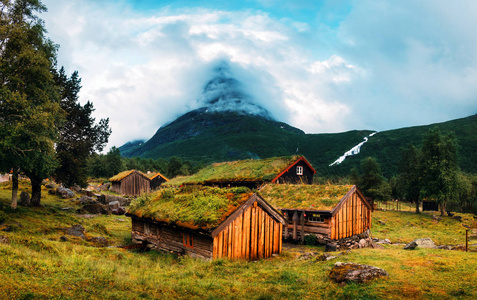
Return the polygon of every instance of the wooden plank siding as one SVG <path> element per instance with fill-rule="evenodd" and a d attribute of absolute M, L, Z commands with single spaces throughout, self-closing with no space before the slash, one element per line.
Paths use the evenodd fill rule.
<path fill-rule="evenodd" d="M 137 172 L 132 172 L 132 173 L 119 181 L 113 182 L 111 188 L 113 191 L 122 195 L 138 196 L 150 191 L 150 179 L 142 175 Z"/>
<path fill-rule="evenodd" d="M 241 215 L 236 218 L 214 237 L 213 258 L 221 258 L 226 257 L 230 259 L 242 259 L 253 260 L 270 257 L 271 255 L 281 253 L 282 224 L 272 217 L 255 202 L 255 203 L 243 211 Z"/>

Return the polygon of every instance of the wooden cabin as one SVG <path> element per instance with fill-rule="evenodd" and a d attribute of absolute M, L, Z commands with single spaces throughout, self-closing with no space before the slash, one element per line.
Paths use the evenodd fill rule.
<path fill-rule="evenodd" d="M 156 172 L 158 173 L 152 173 L 149 175 L 150 181 L 151 179 L 150 186 L 151 190 L 155 190 L 156 189 L 163 183 L 169 181 L 166 177 L 161 174 L 162 173 Z"/>
<path fill-rule="evenodd" d="M 190 184 L 195 185 L 202 185 L 224 187 L 231 187 L 244 186 L 252 189 L 260 187 L 265 183 L 298 183 L 311 184 L 313 180 L 313 176 L 316 172 L 309 162 L 302 156 L 292 156 L 288 157 L 276 157 L 264 159 L 252 159 L 237 161 L 217 163 L 208 166 L 191 176 L 175 178 L 167 183 L 168 185 L 177 186 Z"/>
<path fill-rule="evenodd" d="M 151 180 L 143 173 L 139 171 L 135 170 L 130 170 L 119 173 L 108 180 L 111 182 L 111 190 L 121 195 L 138 196 L 150 191 L 150 184 Z"/>
<path fill-rule="evenodd" d="M 259 193 L 264 199 L 278 210 L 282 212 L 287 222 L 284 231 L 284 238 L 288 240 L 304 240 L 305 235 L 310 234 L 320 235 L 329 239 L 335 240 L 349 237 L 361 234 L 371 228 L 371 217 L 372 207 L 356 186 L 348 185 L 293 185 L 287 184 L 283 185 L 269 184 L 262 188 Z"/>
<path fill-rule="evenodd" d="M 231 188 L 227 189 L 210 187 L 187 186 L 180 189 L 161 189 L 155 193 L 152 200 L 146 201 L 139 201 L 130 207 L 127 214 L 132 220 L 132 238 L 135 243 L 144 243 L 148 248 L 209 259 L 222 258 L 255 260 L 269 257 L 282 252 L 282 229 L 285 221 L 281 214 L 260 197 L 247 188 Z"/>

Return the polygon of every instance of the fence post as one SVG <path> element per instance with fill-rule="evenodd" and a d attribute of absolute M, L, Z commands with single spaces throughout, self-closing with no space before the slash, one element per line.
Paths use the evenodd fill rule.
<path fill-rule="evenodd" d="M 468 235 L 469 229 L 466 229 L 466 238 L 465 251 L 468 252 Z"/>

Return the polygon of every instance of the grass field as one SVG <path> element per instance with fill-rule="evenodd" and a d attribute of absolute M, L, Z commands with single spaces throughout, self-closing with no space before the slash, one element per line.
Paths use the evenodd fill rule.
<path fill-rule="evenodd" d="M 9 207 L 11 190 L 4 183 L 0 187 L 0 210 L 6 213 L 6 219 L 1 226 L 0 236 L 8 237 L 9 243 L 0 244 L 0 299 L 7 299 L 264 299 L 283 299 L 298 298 L 321 299 L 477 299 L 477 252 L 450 251 L 425 249 L 403 250 L 403 245 L 386 245 L 384 249 L 358 249 L 342 255 L 333 261 L 321 262 L 314 257 L 304 260 L 299 258 L 303 252 L 323 253 L 323 247 L 299 246 L 286 246 L 281 256 L 254 262 L 225 260 L 207 261 L 163 253 L 126 250 L 117 246 L 130 244 L 130 219 L 124 216 L 99 216 L 90 218 L 75 214 L 76 204 L 50 195 L 44 189 L 42 201 L 44 208 L 30 208 L 20 207 L 14 212 Z M 407 243 L 416 238 L 430 237 L 438 244 L 464 244 L 464 227 L 460 221 L 446 217 L 439 221 L 433 220 L 431 214 L 416 215 L 410 212 L 376 211 L 373 215 L 373 237 L 387 238 L 396 243 Z M 381 267 L 389 273 L 389 277 L 363 285 L 354 284 L 340 285 L 329 280 L 328 275 L 333 264 L 338 261 L 361 263 Z M 63 241 L 64 229 L 76 224 L 83 224 L 89 237 L 100 236 L 108 239 L 110 247 L 98 247 L 93 243 L 70 235 Z M 472 218 L 465 217 L 463 222 L 473 222 Z M 28 188 L 25 182 L 20 189 Z"/>

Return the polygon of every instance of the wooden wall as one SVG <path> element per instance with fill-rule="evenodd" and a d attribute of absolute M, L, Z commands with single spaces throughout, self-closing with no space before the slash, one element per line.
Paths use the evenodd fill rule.
<path fill-rule="evenodd" d="M 275 220 L 255 202 L 255 203 L 246 209 L 226 227 L 215 236 L 213 240 L 213 258 L 221 258 L 240 259 L 255 260 L 269 257 L 273 254 L 280 254 L 282 250 L 282 224 Z"/>
<path fill-rule="evenodd" d="M 331 239 L 340 239 L 363 233 L 366 230 L 371 228 L 371 211 L 364 203 L 355 191 L 341 207 L 337 213 L 331 218 Z"/>
<path fill-rule="evenodd" d="M 182 254 L 186 254 L 193 257 L 199 257 L 208 259 L 212 258 L 212 246 L 213 240 L 210 236 L 180 227 L 173 227 L 163 224 L 147 221 L 132 217 L 132 237 L 134 242 L 144 242 L 149 244 L 149 248 Z M 187 234 L 192 238 L 192 247 L 184 245 L 184 235 Z"/>
<path fill-rule="evenodd" d="M 149 191 L 150 189 L 150 180 L 140 175 L 139 173 L 134 172 L 129 175 L 121 180 L 119 183 L 115 182 L 112 183 L 112 190 L 118 193 L 123 195 L 138 196 Z"/>
<path fill-rule="evenodd" d="M 292 167 L 286 172 L 281 175 L 276 181 L 276 183 L 295 183 L 312 184 L 314 173 L 304 161 L 299 161 Z M 297 175 L 297 166 L 301 166 L 303 169 L 303 175 Z"/>
<path fill-rule="evenodd" d="M 324 218 L 324 222 L 309 222 L 308 217 L 304 215 L 306 214 L 308 215 L 314 213 L 309 211 L 289 210 L 283 210 L 282 212 L 286 215 L 287 223 L 284 227 L 284 233 L 283 238 L 286 239 L 299 240 L 300 238 L 303 242 L 305 235 L 310 233 L 317 234 L 330 238 L 331 238 L 331 213 L 328 217 Z"/>

